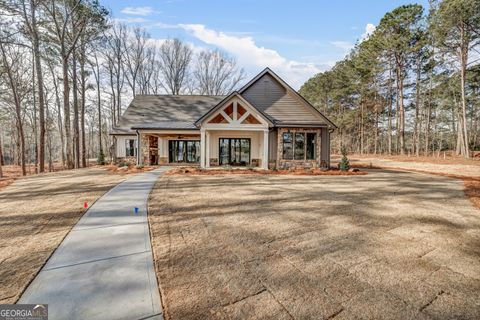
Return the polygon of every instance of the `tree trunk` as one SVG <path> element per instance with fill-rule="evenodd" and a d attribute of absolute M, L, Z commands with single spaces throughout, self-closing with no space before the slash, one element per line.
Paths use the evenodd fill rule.
<path fill-rule="evenodd" d="M 392 73 L 392 69 L 391 67 L 389 72 L 388 93 L 388 154 L 391 155 L 392 153 L 392 112 L 393 106 L 392 108 L 393 102 L 393 98 Z"/>
<path fill-rule="evenodd" d="M 414 134 L 414 143 L 413 143 L 415 154 L 418 158 L 419 155 L 420 145 L 420 137 L 419 122 L 420 100 L 420 94 L 421 72 L 421 59 L 417 57 L 417 68 L 416 87 L 415 108 L 415 113 Z"/>
<path fill-rule="evenodd" d="M 52 76 L 55 93 L 55 101 L 57 108 L 57 119 L 58 129 L 60 134 L 61 150 L 61 155 L 62 167 L 64 168 L 66 164 L 65 153 L 65 143 L 63 126 L 62 121 L 61 104 L 58 89 L 58 85 L 56 76 L 54 71 L 53 66 L 50 66 L 50 69 Z"/>
<path fill-rule="evenodd" d="M 81 114 L 80 112 L 81 118 L 80 117 L 81 125 L 81 140 L 82 138 L 81 149 L 82 149 L 81 156 L 82 167 L 87 167 L 87 156 L 85 136 L 85 109 L 86 87 L 85 62 L 86 57 L 85 56 L 85 48 L 82 43 L 81 50 L 81 54 L 82 56 L 80 61 L 81 85 Z"/>
<path fill-rule="evenodd" d="M 405 111 L 404 107 L 403 84 L 403 64 L 402 59 L 399 55 L 396 58 L 397 68 L 396 66 L 397 85 L 398 97 L 399 113 L 398 117 L 399 125 L 397 129 L 399 132 L 400 152 L 403 156 L 405 153 Z"/>
<path fill-rule="evenodd" d="M 72 82 L 73 104 L 73 110 L 74 114 L 73 118 L 74 134 L 73 132 L 74 150 L 74 162 L 75 168 L 80 168 L 80 136 L 79 119 L 78 96 L 77 60 L 75 49 L 72 52 Z"/>
<path fill-rule="evenodd" d="M 32 20 L 31 27 L 32 25 L 32 43 L 34 54 L 37 81 L 38 95 L 39 119 L 39 130 L 40 128 L 38 151 L 39 168 L 39 172 L 45 172 L 45 111 L 44 88 L 43 73 L 41 63 L 40 46 L 37 26 L 36 17 L 36 7 L 33 0 L 31 0 L 30 4 Z"/>
<path fill-rule="evenodd" d="M 462 131 L 464 147 L 464 152 L 462 155 L 469 159 L 469 143 L 467 127 L 466 97 L 465 90 L 466 75 L 466 71 L 468 60 L 468 50 L 469 48 L 468 41 L 465 34 L 466 30 L 466 26 L 462 22 L 461 31 L 461 46 L 459 49 L 460 71 L 460 75 L 461 101 L 462 110 L 461 119 L 462 126 L 459 131 Z"/>
<path fill-rule="evenodd" d="M 68 169 L 72 169 L 74 166 L 72 155 L 71 125 L 70 124 L 70 110 L 69 91 L 70 91 L 68 75 L 68 57 L 66 53 L 62 53 L 63 83 L 63 95 L 64 117 L 65 136 L 66 156 L 66 163 Z"/>
<path fill-rule="evenodd" d="M 98 121 L 98 136 L 99 150 L 99 154 L 103 154 L 102 139 L 102 122 L 101 101 L 100 80 L 100 73 L 98 59 L 96 53 L 94 57 L 95 59 L 95 65 L 94 69 L 93 69 L 96 80 L 97 90 L 97 99 Z"/>

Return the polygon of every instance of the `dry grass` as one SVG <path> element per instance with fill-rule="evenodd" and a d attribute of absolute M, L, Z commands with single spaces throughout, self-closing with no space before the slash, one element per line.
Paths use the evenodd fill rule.
<path fill-rule="evenodd" d="M 110 173 L 119 174 L 134 174 L 152 170 L 156 167 L 148 166 L 142 167 L 138 167 L 131 165 L 124 167 L 119 167 L 115 165 L 110 164 L 104 165 L 96 165 L 91 162 L 89 168 L 99 168 L 108 170 Z M 0 190 L 5 187 L 9 185 L 18 179 L 24 178 L 21 173 L 21 167 L 16 165 L 8 165 L 2 167 L 3 171 L 3 178 L 0 178 Z M 33 165 L 29 165 L 27 168 L 27 177 L 32 176 L 39 175 L 35 173 L 35 169 Z M 54 168 L 53 172 L 67 171 L 67 169 L 63 168 L 60 163 L 54 163 Z M 45 172 L 48 173 L 48 165 Z"/>
<path fill-rule="evenodd" d="M 90 205 L 108 190 L 126 178 L 122 175 L 109 174 L 106 170 L 92 168 L 44 174 L 19 179 L 9 186 L 0 191 L 0 303 L 13 303 L 17 301 L 21 294 L 73 226 L 85 212 L 83 205 L 85 201 Z"/>
<path fill-rule="evenodd" d="M 353 166 L 359 168 L 382 169 L 389 169 L 403 171 L 409 171 L 423 173 L 431 174 L 435 175 L 448 177 L 462 180 L 464 183 L 464 190 L 465 194 L 472 203 L 476 208 L 480 209 L 480 177 L 470 177 L 463 175 L 454 174 L 434 171 L 417 169 L 413 168 L 397 167 L 377 165 L 367 165 L 362 163 L 358 163 Z"/>
<path fill-rule="evenodd" d="M 367 171 L 343 171 L 335 169 L 326 170 L 326 171 L 318 169 L 306 169 L 284 170 L 245 169 L 241 168 L 225 169 L 221 168 L 203 169 L 196 167 L 176 167 L 169 170 L 164 174 L 169 175 L 223 175 L 227 174 L 268 175 L 298 175 L 303 176 L 308 175 L 312 176 L 323 175 L 347 176 L 354 175 L 366 175 Z"/>
<path fill-rule="evenodd" d="M 464 196 L 462 182 L 444 177 L 414 173 L 376 170 L 366 176 L 343 178 L 331 176 L 257 175 L 166 175 L 156 183 L 149 202 L 149 217 L 155 263 L 166 319 L 414 319 L 479 319 L 480 265 L 480 216 Z"/>
<path fill-rule="evenodd" d="M 475 165 L 480 166 L 480 152 L 475 153 L 474 157 L 467 159 L 461 156 L 456 155 L 450 151 L 444 152 L 446 153 L 441 152 L 440 155 L 436 154 L 436 156 L 418 156 L 410 155 L 412 156 L 404 155 L 390 155 L 368 154 L 355 154 L 349 155 L 349 157 L 361 159 L 369 158 L 386 159 L 395 161 L 410 162 L 416 162 L 438 164 L 450 164 L 457 165 L 455 164 Z"/>

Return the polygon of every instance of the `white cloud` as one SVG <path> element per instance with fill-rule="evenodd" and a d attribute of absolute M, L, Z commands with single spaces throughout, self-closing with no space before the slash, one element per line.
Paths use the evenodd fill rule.
<path fill-rule="evenodd" d="M 362 41 L 368 39 L 369 36 L 375 31 L 376 27 L 375 25 L 371 23 L 367 23 L 366 28 L 365 26 L 365 31 L 361 36 L 360 40 Z"/>
<path fill-rule="evenodd" d="M 114 18 L 113 20 L 117 22 L 125 23 L 130 24 L 142 24 L 147 22 L 149 21 L 145 19 L 140 17 L 127 17 L 125 18 Z"/>
<path fill-rule="evenodd" d="M 227 52 L 236 58 L 240 66 L 244 67 L 250 77 L 267 67 L 269 67 L 281 76 L 297 90 L 308 78 L 321 71 L 328 69 L 330 65 L 320 65 L 313 63 L 290 60 L 282 56 L 276 51 L 272 49 L 257 46 L 252 37 L 248 36 L 237 36 L 231 35 L 218 31 L 206 28 L 203 24 L 180 24 L 179 26 L 196 38 L 207 44 L 216 46 Z"/>
<path fill-rule="evenodd" d="M 121 10 L 122 13 L 130 15 L 134 15 L 147 16 L 155 12 L 156 12 L 152 7 L 146 6 L 144 7 L 126 7 Z"/>

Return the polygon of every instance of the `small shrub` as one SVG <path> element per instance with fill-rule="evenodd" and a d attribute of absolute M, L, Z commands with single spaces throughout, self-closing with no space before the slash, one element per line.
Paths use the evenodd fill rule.
<path fill-rule="evenodd" d="M 118 163 L 118 167 L 128 167 L 128 163 L 126 161 L 122 160 Z"/>
<path fill-rule="evenodd" d="M 103 152 L 103 149 L 98 155 L 97 160 L 97 164 L 100 165 L 104 165 L 106 164 L 105 160 L 105 156 Z"/>
<path fill-rule="evenodd" d="M 349 160 L 347 156 L 347 151 L 345 147 L 343 146 L 341 149 L 342 157 L 341 161 L 339 164 L 339 169 L 342 171 L 348 171 L 350 168 Z"/>
<path fill-rule="evenodd" d="M 143 169 L 144 167 L 144 165 L 140 164 L 141 165 L 136 165 L 136 169 Z"/>

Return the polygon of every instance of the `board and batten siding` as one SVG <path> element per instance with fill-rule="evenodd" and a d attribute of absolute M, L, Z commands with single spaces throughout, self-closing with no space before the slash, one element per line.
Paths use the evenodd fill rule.
<path fill-rule="evenodd" d="M 119 158 L 124 158 L 126 155 L 126 145 L 125 141 L 129 139 L 131 139 L 135 140 L 135 145 L 137 145 L 137 136 L 135 135 L 130 136 L 124 135 L 120 135 L 116 137 L 116 156 Z"/>

